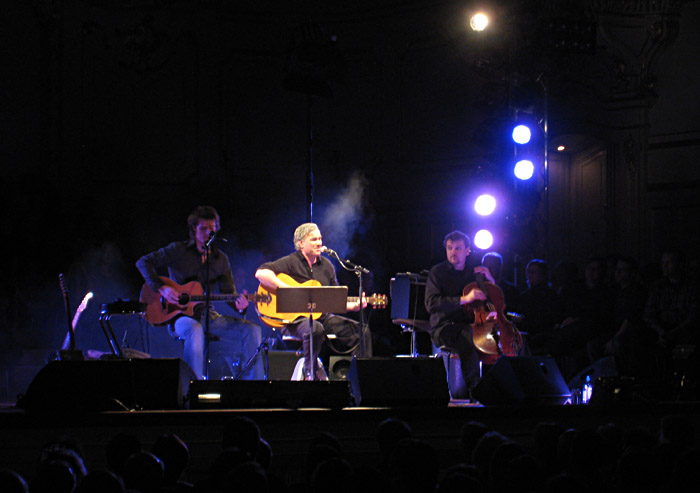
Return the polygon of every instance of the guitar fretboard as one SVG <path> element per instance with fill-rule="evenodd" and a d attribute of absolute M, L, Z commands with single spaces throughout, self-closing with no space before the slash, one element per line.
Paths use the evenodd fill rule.
<path fill-rule="evenodd" d="M 212 294 L 208 297 L 210 301 L 235 301 L 239 295 Z M 189 302 L 197 302 L 206 301 L 206 296 L 202 295 L 196 295 L 194 296 L 188 296 Z"/>

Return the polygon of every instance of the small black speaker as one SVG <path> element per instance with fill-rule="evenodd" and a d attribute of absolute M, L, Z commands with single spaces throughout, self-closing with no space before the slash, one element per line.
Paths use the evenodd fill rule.
<path fill-rule="evenodd" d="M 329 362 L 328 371 L 328 375 L 331 380 L 347 380 L 348 375 L 351 362 L 353 358 L 352 356 L 331 356 Z"/>
<path fill-rule="evenodd" d="M 446 406 L 449 402 L 449 394 L 445 369 L 442 358 L 419 357 L 415 358 L 354 358 L 351 363 L 348 375 L 348 379 L 355 406 L 379 406 L 383 407 L 400 406 Z"/>
<path fill-rule="evenodd" d="M 186 362 L 178 358 L 164 359 L 128 359 L 72 361 L 68 360 L 50 362 L 38 373 L 30 385 L 24 398 L 17 404 L 29 413 L 58 414 L 84 414 L 112 410 L 171 410 L 183 408 L 190 381 L 197 377 Z"/>
<path fill-rule="evenodd" d="M 478 385 L 472 391 L 472 396 L 484 405 L 562 405 L 570 398 L 570 391 L 555 361 L 551 358 L 537 357 L 501 357 L 491 369 L 485 373 Z"/>
<path fill-rule="evenodd" d="M 291 380 L 295 367 L 300 357 L 295 351 L 268 351 L 269 370 L 268 379 L 271 380 Z"/>

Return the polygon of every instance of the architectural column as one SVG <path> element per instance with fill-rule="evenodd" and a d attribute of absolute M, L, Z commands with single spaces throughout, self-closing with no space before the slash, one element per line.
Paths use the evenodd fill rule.
<path fill-rule="evenodd" d="M 649 254 L 646 250 L 650 233 L 648 221 L 648 209 L 645 196 L 650 124 L 649 113 L 659 96 L 655 85 L 654 64 L 658 57 L 677 36 L 683 0 L 594 0 L 590 3 L 598 25 L 598 54 L 596 66 L 604 68 L 602 78 L 600 73 L 592 75 L 599 78 L 595 84 L 602 106 L 597 119 L 607 148 L 606 195 L 608 234 L 607 245 L 609 249 L 643 258 Z"/>

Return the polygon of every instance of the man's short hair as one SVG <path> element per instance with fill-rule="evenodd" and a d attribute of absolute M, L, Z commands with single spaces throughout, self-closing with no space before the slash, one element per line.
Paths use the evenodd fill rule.
<path fill-rule="evenodd" d="M 294 246 L 297 251 L 300 250 L 299 242 L 305 239 L 308 234 L 317 229 L 319 229 L 315 223 L 304 223 L 297 227 L 294 233 Z"/>
<path fill-rule="evenodd" d="M 526 271 L 531 265 L 535 266 L 541 270 L 545 275 L 548 275 L 548 265 L 545 260 L 536 258 L 529 261 L 526 266 Z"/>
<path fill-rule="evenodd" d="M 446 235 L 443 242 L 443 245 L 445 248 L 448 240 L 454 242 L 460 241 L 460 240 L 464 241 L 465 247 L 469 248 L 471 244 L 470 243 L 470 238 L 464 233 L 458 230 L 456 230 L 451 232 Z"/>
<path fill-rule="evenodd" d="M 481 260 L 481 263 L 484 264 L 485 260 L 490 257 L 497 258 L 500 263 L 502 266 L 503 262 L 503 258 L 501 254 L 495 251 L 491 251 L 484 254 Z"/>
<path fill-rule="evenodd" d="M 200 219 L 209 220 L 214 219 L 215 221 L 217 232 L 220 228 L 220 218 L 216 209 L 210 206 L 198 206 L 195 210 L 190 213 L 187 219 L 187 221 L 190 239 L 194 239 L 195 235 L 195 229 L 197 224 Z"/>

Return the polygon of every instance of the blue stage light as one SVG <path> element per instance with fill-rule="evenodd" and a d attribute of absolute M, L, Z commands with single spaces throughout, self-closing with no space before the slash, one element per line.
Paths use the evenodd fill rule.
<path fill-rule="evenodd" d="M 523 145 L 529 143 L 531 139 L 532 135 L 531 131 L 529 127 L 523 124 L 518 124 L 520 125 L 515 126 L 512 132 L 513 141 L 519 144 Z"/>
<path fill-rule="evenodd" d="M 527 159 L 524 159 L 517 162 L 514 167 L 514 174 L 518 179 L 523 180 L 528 180 L 533 177 L 534 171 L 534 165 L 532 161 Z"/>
<path fill-rule="evenodd" d="M 481 229 L 474 236 L 474 245 L 478 248 L 482 250 L 490 249 L 494 242 L 492 233 L 485 229 Z"/>
<path fill-rule="evenodd" d="M 474 205 L 474 209 L 476 213 L 482 216 L 487 216 L 493 213 L 497 205 L 496 200 L 492 195 L 486 194 L 481 194 L 475 201 Z"/>

